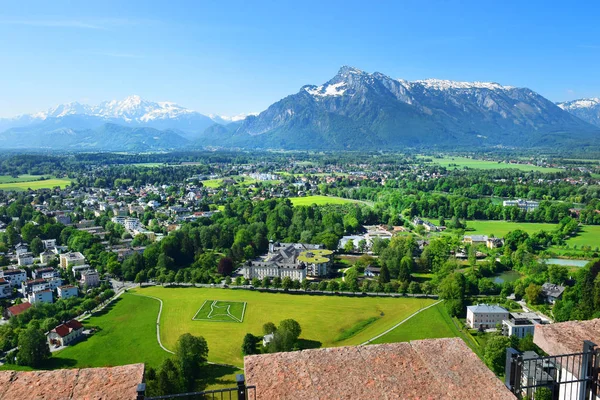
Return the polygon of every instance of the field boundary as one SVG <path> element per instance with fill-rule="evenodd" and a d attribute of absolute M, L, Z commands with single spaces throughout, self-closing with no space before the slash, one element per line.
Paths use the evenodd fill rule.
<path fill-rule="evenodd" d="M 360 344 L 362 345 L 367 345 L 373 341 L 374 341 L 387 334 L 406 322 L 416 315 L 423 311 L 424 311 L 442 302 L 444 300 L 440 300 L 436 302 L 435 302 L 428 306 L 420 309 L 407 317 L 403 320 L 392 327 L 388 329 L 382 333 L 370 339 L 363 343 Z"/>
<path fill-rule="evenodd" d="M 235 322 L 242 323 L 244 319 L 246 308 L 247 302 L 235 301 L 214 300 L 205 300 L 195 314 L 192 320 L 197 321 L 222 322 Z M 243 306 L 241 314 L 239 317 L 231 313 L 231 309 L 232 303 L 243 303 Z M 209 301 L 210 301 L 210 310 L 205 318 L 197 318 L 197 317 L 205 307 Z M 217 319 L 220 317 L 226 317 L 230 320 Z M 219 306 L 218 303 L 229 303 L 225 305 Z"/>
<path fill-rule="evenodd" d="M 159 308 L 156 325 L 157 340 L 160 347 L 165 351 L 171 354 L 175 354 L 174 352 L 166 348 L 163 344 L 160 337 L 160 318 L 162 313 L 163 305 L 163 301 L 159 298 L 153 296 L 143 295 L 135 293 L 131 293 L 134 295 L 142 297 L 150 298 L 158 301 L 159 303 Z"/>

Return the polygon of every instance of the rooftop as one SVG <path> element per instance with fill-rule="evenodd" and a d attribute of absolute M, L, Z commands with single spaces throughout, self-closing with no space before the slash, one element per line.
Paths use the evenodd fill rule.
<path fill-rule="evenodd" d="M 26 372 L 10 371 L 0 371 L 0 400 L 61 399 L 132 400 L 137 398 L 137 385 L 143 381 L 144 364 L 132 364 L 123 366 L 104 368 L 69 369 L 46 371 L 30 371 Z"/>
<path fill-rule="evenodd" d="M 16 316 L 27 310 L 32 306 L 31 303 L 27 302 L 23 302 L 23 303 L 9 307 L 8 309 L 12 315 Z"/>
<path fill-rule="evenodd" d="M 478 304 L 477 305 L 467 306 L 467 310 L 468 309 L 475 313 L 475 312 L 480 313 L 508 313 L 508 311 L 502 307 L 498 305 Z"/>
<path fill-rule="evenodd" d="M 245 356 L 245 370 L 248 385 L 256 385 L 257 399 L 371 399 L 375 398 L 430 399 L 511 399 L 515 398 L 502 383 L 460 339 L 450 338 L 377 345 L 317 349 L 294 352 Z"/>
<path fill-rule="evenodd" d="M 600 343 L 600 318 L 586 321 L 573 321 L 535 326 L 534 343 L 551 356 L 563 354 L 577 353 L 582 351 L 583 341 L 588 340 L 598 344 Z"/>

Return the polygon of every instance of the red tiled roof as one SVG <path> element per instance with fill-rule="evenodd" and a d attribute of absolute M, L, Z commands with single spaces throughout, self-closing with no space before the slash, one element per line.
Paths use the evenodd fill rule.
<path fill-rule="evenodd" d="M 24 400 L 53 399 L 51 400 L 68 399 L 121 400 L 133 400 L 137 398 L 137 385 L 142 382 L 144 373 L 144 364 L 133 364 L 123 366 L 103 368 L 69 369 L 46 371 L 30 371 L 26 372 L 8 371 L 0 371 L 0 400 L 11 400 L 15 399 Z"/>
<path fill-rule="evenodd" d="M 247 384 L 256 386 L 256 399 L 373 399 L 377 398 L 400 399 L 485 399 L 495 400 L 516 399 L 504 385 L 459 338 L 415 341 L 408 343 L 317 349 L 294 352 L 247 356 L 244 360 Z"/>
<path fill-rule="evenodd" d="M 54 330 L 60 337 L 64 337 L 68 335 L 70 332 L 70 331 L 69 327 L 65 324 L 60 324 L 62 325 L 58 325 Z"/>
<path fill-rule="evenodd" d="M 27 302 L 23 302 L 23 303 L 9 307 L 8 311 L 14 316 L 18 315 L 29 309 L 32 305 L 31 303 Z"/>
<path fill-rule="evenodd" d="M 8 283 L 8 281 L 7 281 L 2 277 L 0 277 L 0 283 Z"/>
<path fill-rule="evenodd" d="M 66 323 L 67 326 L 74 330 L 82 328 L 83 326 L 80 322 L 74 319 L 72 319 Z"/>

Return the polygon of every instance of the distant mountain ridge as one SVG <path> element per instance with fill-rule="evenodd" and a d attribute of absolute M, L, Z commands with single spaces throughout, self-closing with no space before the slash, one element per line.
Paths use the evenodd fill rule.
<path fill-rule="evenodd" d="M 600 136 L 600 130 L 563 110 L 553 103 L 529 89 L 484 82 L 459 82 L 435 79 L 411 81 L 391 78 L 379 72 L 369 73 L 347 66 L 341 68 L 333 78 L 322 85 L 305 85 L 298 92 L 275 103 L 256 117 L 248 117 L 240 124 L 219 129 L 218 141 L 229 146 L 298 149 L 399 149 L 407 147 L 464 147 L 515 146 L 519 147 L 552 146 L 558 143 L 591 143 Z M 204 134 L 201 140 L 210 142 L 211 138 Z"/>
<path fill-rule="evenodd" d="M 567 102 L 557 103 L 560 108 L 568 112 L 593 125 L 600 127 L 600 98 L 586 98 L 584 99 L 580 99 Z"/>
<path fill-rule="evenodd" d="M 321 85 L 304 85 L 299 91 L 276 102 L 260 113 L 226 117 L 213 115 L 207 116 L 170 102 L 151 102 L 134 95 L 120 101 L 107 101 L 94 106 L 77 103 L 62 104 L 40 113 L 0 120 L 0 148 L 56 148 L 74 150 L 117 150 L 120 142 L 123 150 L 215 147 L 308 150 L 399 150 L 407 148 L 467 148 L 471 149 L 495 147 L 532 148 L 570 146 L 598 146 L 600 135 L 600 101 L 591 99 L 555 104 L 532 90 L 488 82 L 463 82 L 435 79 L 411 81 L 392 78 L 379 72 L 369 73 L 344 65 L 334 77 Z"/>

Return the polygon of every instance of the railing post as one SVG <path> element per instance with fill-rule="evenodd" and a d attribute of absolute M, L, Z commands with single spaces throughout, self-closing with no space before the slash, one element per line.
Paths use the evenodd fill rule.
<path fill-rule="evenodd" d="M 137 389 L 137 395 L 136 400 L 144 400 L 145 398 L 145 396 L 146 384 L 142 382 L 143 383 L 138 384 Z"/>
<path fill-rule="evenodd" d="M 505 378 L 505 384 L 508 389 L 513 393 L 517 393 L 520 380 L 520 366 L 518 362 L 518 357 L 521 355 L 518 351 L 512 348 L 508 348 L 506 351 Z"/>
<path fill-rule="evenodd" d="M 580 375 L 579 379 L 583 380 L 581 388 L 579 392 L 579 399 L 582 400 L 589 399 L 592 391 L 592 381 L 596 378 L 593 376 L 594 372 L 593 355 L 595 351 L 596 344 L 588 340 L 584 341 L 583 350 L 581 358 Z"/>
<path fill-rule="evenodd" d="M 246 390 L 245 379 L 244 374 L 237 374 L 236 376 L 236 380 L 238 388 L 237 387 L 238 400 L 246 400 Z"/>

